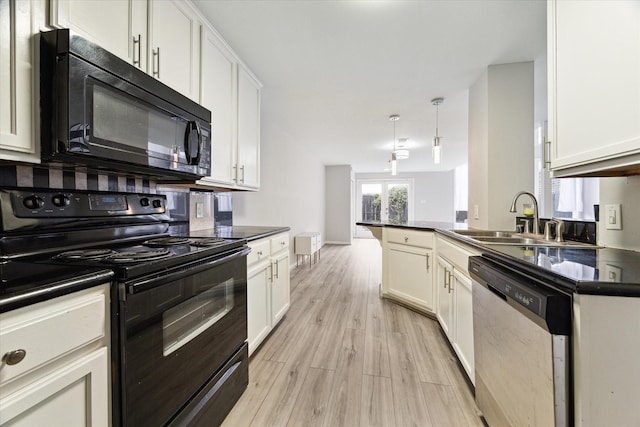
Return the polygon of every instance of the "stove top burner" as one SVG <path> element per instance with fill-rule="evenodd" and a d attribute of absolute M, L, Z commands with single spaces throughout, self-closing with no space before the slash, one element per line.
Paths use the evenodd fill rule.
<path fill-rule="evenodd" d="M 53 257 L 54 259 L 71 260 L 93 260 L 105 258 L 113 255 L 117 253 L 110 249 L 84 249 L 82 250 L 75 250 L 63 252 Z"/>
<path fill-rule="evenodd" d="M 150 247 L 160 247 L 180 245 L 187 244 L 191 244 L 190 238 L 184 237 L 162 237 L 160 238 L 155 238 L 144 242 L 143 245 Z"/>
<path fill-rule="evenodd" d="M 218 246 L 227 243 L 227 240 L 220 238 L 201 238 L 203 239 L 198 239 L 191 242 L 190 241 L 190 245 L 198 247 L 205 247 Z"/>
<path fill-rule="evenodd" d="M 107 262 L 120 263 L 131 263 L 143 261 L 148 261 L 166 258 L 174 255 L 169 250 L 165 249 L 159 249 L 155 250 L 133 251 L 115 253 L 103 260 Z"/>

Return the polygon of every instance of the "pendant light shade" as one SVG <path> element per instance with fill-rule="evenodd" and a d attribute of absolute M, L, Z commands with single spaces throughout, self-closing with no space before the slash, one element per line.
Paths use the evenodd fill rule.
<path fill-rule="evenodd" d="M 434 164 L 439 164 L 441 161 L 442 153 L 442 149 L 441 145 L 440 140 L 441 139 L 438 134 L 438 107 L 443 103 L 444 99 L 442 98 L 435 98 L 430 101 L 436 108 L 436 119 L 435 136 L 433 139 L 433 143 L 432 152 Z"/>
<path fill-rule="evenodd" d="M 397 174 L 397 161 L 396 154 L 394 153 L 392 153 L 391 166 L 391 174 L 392 176 L 396 176 Z"/>
<path fill-rule="evenodd" d="M 399 119 L 399 115 L 392 115 L 388 118 L 393 122 L 393 149 L 391 159 L 391 175 L 396 176 L 398 172 L 397 158 L 396 141 L 396 133 L 395 124 Z"/>

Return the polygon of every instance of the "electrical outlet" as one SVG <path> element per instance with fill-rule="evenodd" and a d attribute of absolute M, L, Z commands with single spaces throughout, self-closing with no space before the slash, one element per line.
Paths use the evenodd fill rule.
<path fill-rule="evenodd" d="M 196 218 L 203 218 L 204 216 L 204 203 L 202 202 L 196 202 Z"/>
<path fill-rule="evenodd" d="M 479 219 L 479 206 L 477 205 L 473 205 L 473 215 L 475 220 Z"/>
<path fill-rule="evenodd" d="M 603 280 L 611 282 L 622 282 L 622 268 L 608 264 L 605 264 Z"/>
<path fill-rule="evenodd" d="M 606 215 L 605 220 L 605 225 L 606 229 L 617 230 L 622 230 L 621 205 L 619 204 L 608 204 L 604 206 Z"/>

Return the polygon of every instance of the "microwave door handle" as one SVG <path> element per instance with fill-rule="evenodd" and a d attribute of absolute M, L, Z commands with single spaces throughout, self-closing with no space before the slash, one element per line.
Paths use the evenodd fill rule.
<path fill-rule="evenodd" d="M 199 165 L 200 157 L 202 149 L 202 134 L 200 126 L 197 121 L 190 121 L 187 126 L 185 137 L 185 144 L 184 148 L 187 161 L 189 165 Z M 196 131 L 196 137 L 195 142 L 197 145 L 197 152 L 195 156 L 191 156 L 191 150 L 194 143 L 194 139 L 192 136 L 192 132 Z"/>

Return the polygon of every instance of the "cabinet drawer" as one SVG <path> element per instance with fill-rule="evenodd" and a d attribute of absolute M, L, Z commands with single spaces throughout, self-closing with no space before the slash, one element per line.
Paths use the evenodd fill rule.
<path fill-rule="evenodd" d="M 454 265 L 459 270 L 465 272 L 465 275 L 468 275 L 468 257 L 473 256 L 480 255 L 480 253 L 468 247 L 464 247 L 441 236 L 438 236 L 437 247 L 437 251 L 438 255 L 446 259 Z"/>
<path fill-rule="evenodd" d="M 283 250 L 289 247 L 289 233 L 283 233 L 271 238 L 270 240 L 271 246 L 271 253 L 274 254 L 279 251 Z"/>
<path fill-rule="evenodd" d="M 433 248 L 433 232 L 411 230 L 395 228 L 387 228 L 386 230 L 387 242 L 397 243 L 402 244 L 428 248 Z"/>
<path fill-rule="evenodd" d="M 0 382 L 4 383 L 90 343 L 105 337 L 107 328 L 106 320 L 106 286 L 94 290 L 81 292 L 56 298 L 6 313 L 0 316 L 0 357 L 17 350 L 23 350 L 27 353 L 20 362 L 13 365 L 4 364 L 0 372 Z"/>
<path fill-rule="evenodd" d="M 251 265 L 262 260 L 270 258 L 270 241 L 267 239 L 262 239 L 255 242 L 249 242 L 248 246 L 251 248 L 251 252 L 247 255 L 247 265 Z"/>

